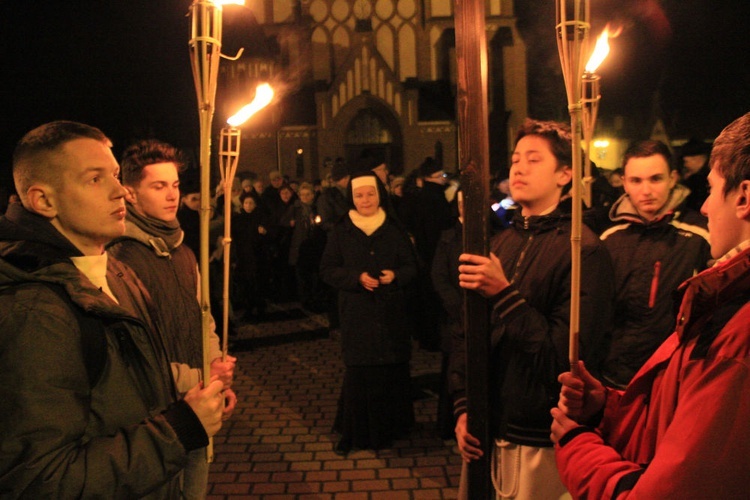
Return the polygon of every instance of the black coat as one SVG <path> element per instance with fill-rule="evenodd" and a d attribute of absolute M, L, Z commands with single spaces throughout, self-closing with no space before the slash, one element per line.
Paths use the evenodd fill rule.
<path fill-rule="evenodd" d="M 264 255 L 265 235 L 260 233 L 259 228 L 267 224 L 261 211 L 257 208 L 251 214 L 244 211 L 232 217 L 232 243 L 231 250 L 236 263 L 236 272 L 241 279 L 251 280 L 256 278 L 259 266 L 266 266 Z"/>
<path fill-rule="evenodd" d="M 459 257 L 463 252 L 463 225 L 457 221 L 455 227 L 443 231 L 437 245 L 432 263 L 431 274 L 433 286 L 443 306 L 443 316 L 441 324 L 441 336 L 440 347 L 443 352 L 450 352 L 451 339 L 455 332 L 461 331 L 463 327 L 463 291 L 459 285 Z"/>
<path fill-rule="evenodd" d="M 552 421 L 549 410 L 557 404 L 560 388 L 557 378 L 559 374 L 569 369 L 568 354 L 570 311 L 571 254 L 570 245 L 571 224 L 569 215 L 557 209 L 549 215 L 525 217 L 517 212 L 511 226 L 494 237 L 490 249 L 499 259 L 511 285 L 489 300 L 493 307 L 491 319 L 492 329 L 490 425 L 494 437 L 529 446 L 552 447 L 548 432 Z M 614 293 L 612 263 L 607 251 L 593 232 L 584 225 L 582 229 L 581 254 L 580 326 L 580 358 L 585 361 L 589 370 L 596 370 L 602 362 L 611 328 Z M 456 415 L 465 412 L 465 378 L 466 362 L 463 338 L 459 335 L 453 342 L 450 380 Z"/>
<path fill-rule="evenodd" d="M 430 182 L 425 182 L 423 187 L 420 191 L 416 204 L 412 207 L 415 213 L 411 216 L 412 226 L 408 228 L 414 238 L 417 251 L 421 259 L 429 269 L 442 231 L 453 227 L 455 219 L 451 206 L 445 197 L 445 186 Z"/>
<path fill-rule="evenodd" d="M 339 291 L 339 306 L 342 335 L 343 362 L 348 366 L 381 365 L 408 362 L 411 352 L 411 342 L 406 315 L 404 287 L 415 278 L 417 271 L 414 254 L 407 236 L 389 217 L 372 235 L 368 236 L 354 225 L 348 215 L 330 232 L 320 265 L 321 279 Z M 395 272 L 395 279 L 391 284 L 381 285 L 373 292 L 366 290 L 359 282 L 359 276 L 365 271 L 375 277 L 385 269 Z"/>
<path fill-rule="evenodd" d="M 679 301 L 678 287 L 684 281 L 706 268 L 711 255 L 705 218 L 690 210 L 682 211 L 682 207 L 652 222 L 643 221 L 633 216 L 620 216 L 616 220 L 624 223 L 614 226 L 602 234 L 602 239 L 612 258 L 615 273 L 614 278 L 616 294 L 612 340 L 603 371 L 606 383 L 624 388 L 635 374 L 674 329 Z M 619 208 L 626 204 L 627 197 L 623 197 L 614 208 Z"/>
<path fill-rule="evenodd" d="M 321 219 L 321 228 L 327 232 L 331 231 L 335 225 L 345 218 L 349 209 L 349 204 L 346 197 L 346 190 L 342 190 L 337 186 L 333 186 L 324 189 L 316 204 L 317 209 Z"/>

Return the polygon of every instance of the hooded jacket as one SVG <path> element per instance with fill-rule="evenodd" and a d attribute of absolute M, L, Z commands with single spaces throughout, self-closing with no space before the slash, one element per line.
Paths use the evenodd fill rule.
<path fill-rule="evenodd" d="M 750 248 L 734 257 L 703 272 L 682 285 L 685 291 L 675 331 L 636 374 L 625 392 L 609 390 L 603 420 L 596 430 L 583 426 L 575 428 L 563 436 L 556 450 L 557 463 L 562 480 L 574 498 L 640 498 L 657 499 L 678 498 L 715 499 L 748 498 L 750 435 L 750 313 Z"/>
<path fill-rule="evenodd" d="M 571 259 L 570 252 L 570 216 L 558 207 L 548 215 L 525 217 L 517 211 L 510 227 L 497 235 L 491 242 L 491 250 L 499 259 L 511 285 L 489 300 L 491 307 L 490 410 L 490 431 L 493 438 L 501 438 L 516 444 L 538 447 L 552 447 L 549 430 L 552 420 L 549 410 L 557 404 L 560 387 L 556 377 L 569 368 L 568 353 L 569 340 Z M 613 293 L 611 262 L 608 253 L 594 233 L 584 225 L 582 232 L 580 312 L 580 356 L 589 367 L 597 367 L 602 361 L 610 328 Z M 449 382 L 456 416 L 466 412 L 465 379 L 466 362 L 463 332 L 454 339 Z"/>
<path fill-rule="evenodd" d="M 36 498 L 174 498 L 179 495 L 179 474 L 187 459 L 186 452 L 207 445 L 207 436 L 196 415 L 185 402 L 175 402 L 173 384 L 160 336 L 149 325 L 149 303 L 132 271 L 114 259 L 108 259 L 107 282 L 120 303 L 116 303 L 87 279 L 69 259 L 82 254 L 45 219 L 14 205 L 0 221 L 0 375 L 4 381 L 0 392 L 4 407 L 0 415 L 0 496 Z M 101 321 L 106 339 L 106 363 L 97 383 L 92 387 L 88 378 L 79 320 L 71 309 L 73 303 L 89 316 Z M 68 304 L 52 287 L 60 287 L 72 302 Z"/>
<path fill-rule="evenodd" d="M 677 305 L 677 289 L 682 282 L 706 268 L 710 253 L 705 218 L 683 206 L 689 190 L 678 184 L 672 191 L 668 200 L 652 222 L 640 217 L 626 193 L 612 207 L 610 218 L 618 224 L 605 231 L 601 237 L 612 258 L 615 271 L 616 301 L 611 345 L 603 370 L 603 376 L 607 383 L 615 387 L 624 388 L 635 373 L 673 330 Z"/>

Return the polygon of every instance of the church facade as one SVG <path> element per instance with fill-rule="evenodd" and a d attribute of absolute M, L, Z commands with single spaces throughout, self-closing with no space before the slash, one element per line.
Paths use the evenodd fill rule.
<path fill-rule="evenodd" d="M 270 82 L 278 98 L 244 127 L 239 172 L 252 171 L 262 175 L 276 169 L 293 179 L 323 179 L 338 156 L 353 162 L 364 152 L 387 162 L 392 173 L 410 172 L 427 156 L 435 157 L 448 172 L 458 172 L 455 34 L 453 19 L 454 0 L 247 0 L 255 34 L 240 59 L 221 62 L 220 91 L 223 103 L 217 110 L 217 122 L 241 101 L 240 95 L 251 95 L 257 83 Z M 507 167 L 512 134 L 527 114 L 526 49 L 515 27 L 512 0 L 486 0 L 486 27 L 488 54 L 488 84 L 491 172 Z"/>

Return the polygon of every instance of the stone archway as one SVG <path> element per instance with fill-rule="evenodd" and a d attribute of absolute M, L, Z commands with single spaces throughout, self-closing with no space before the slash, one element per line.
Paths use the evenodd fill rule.
<path fill-rule="evenodd" d="M 350 164 L 361 156 L 362 151 L 366 150 L 374 157 L 385 162 L 393 174 L 400 174 L 403 170 L 403 136 L 401 122 L 390 106 L 380 99 L 369 95 L 361 95 L 353 99 L 342 108 L 335 118 L 333 126 L 336 136 L 340 138 L 345 157 Z"/>

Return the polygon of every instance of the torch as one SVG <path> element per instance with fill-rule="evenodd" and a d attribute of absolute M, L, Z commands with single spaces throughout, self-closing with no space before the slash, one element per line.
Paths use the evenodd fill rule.
<path fill-rule="evenodd" d="M 599 78 L 594 72 L 609 51 L 607 28 L 601 38 L 603 44 L 598 43 L 594 55 L 585 67 L 585 73 L 581 71 L 581 63 L 584 52 L 588 51 L 588 36 L 590 29 L 590 0 L 558 0 L 556 7 L 557 35 L 558 49 L 566 90 L 571 123 L 572 145 L 572 190 L 571 253 L 571 288 L 569 358 L 572 373 L 577 373 L 577 365 L 579 353 L 580 297 L 582 214 L 582 198 L 590 206 L 592 202 L 590 188 L 591 181 L 590 144 L 593 136 L 600 98 L 599 91 Z M 582 134 L 586 142 L 585 179 L 582 175 L 581 146 Z"/>
<path fill-rule="evenodd" d="M 558 49 L 566 90 L 571 124 L 572 142 L 572 190 L 571 253 L 571 289 L 569 357 L 572 372 L 577 373 L 580 315 L 580 275 L 582 216 L 581 138 L 582 134 L 581 125 L 582 104 L 581 99 L 582 79 L 581 62 L 588 39 L 590 12 L 590 0 L 558 0 L 556 6 L 556 25 Z"/>
<path fill-rule="evenodd" d="M 598 39 L 592 54 L 587 63 L 582 78 L 582 123 L 584 150 L 585 154 L 583 187 L 584 189 L 583 200 L 588 208 L 592 207 L 591 185 L 593 181 L 591 173 L 592 168 L 591 159 L 591 148 L 597 117 L 600 99 L 600 77 L 596 74 L 596 70 L 609 53 L 610 47 L 607 39 L 617 37 L 621 30 L 611 33 L 608 24 Z"/>
<path fill-rule="evenodd" d="M 189 42 L 191 62 L 197 97 L 200 122 L 200 192 L 201 196 L 200 215 L 200 298 L 203 346 L 203 380 L 210 375 L 209 345 L 210 327 L 209 247 L 210 193 L 210 166 L 211 130 L 215 104 L 216 88 L 221 51 L 222 25 L 222 5 L 228 3 L 244 5 L 244 0 L 195 0 L 191 7 L 191 38 Z M 207 462 L 213 462 L 213 448 L 211 440 L 207 449 Z"/>
<path fill-rule="evenodd" d="M 226 360 L 228 349 L 229 303 L 230 276 L 231 218 L 231 192 L 239 159 L 241 138 L 241 130 L 238 128 L 254 114 L 271 102 L 274 93 L 270 85 L 262 84 L 257 87 L 255 97 L 251 103 L 245 106 L 238 112 L 227 120 L 229 127 L 222 128 L 220 146 L 220 170 L 224 193 L 224 203 L 223 274 L 223 316 L 222 347 L 223 359 Z"/>

